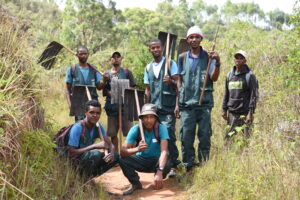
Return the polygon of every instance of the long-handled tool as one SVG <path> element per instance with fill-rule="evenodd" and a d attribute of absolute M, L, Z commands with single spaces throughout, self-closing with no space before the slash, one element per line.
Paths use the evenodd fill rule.
<path fill-rule="evenodd" d="M 51 69 L 53 66 L 56 60 L 56 57 L 60 51 L 64 48 L 65 49 L 69 52 L 75 56 L 76 56 L 76 52 L 75 52 L 69 48 L 64 45 L 59 43 L 55 41 L 53 41 L 49 43 L 49 44 L 44 51 L 43 51 L 38 60 L 38 64 L 39 64 L 46 69 Z M 88 65 L 93 68 L 96 71 L 102 75 L 104 74 L 97 69 L 97 68 L 90 64 Z"/>
<path fill-rule="evenodd" d="M 123 126 L 122 125 L 122 105 L 124 102 L 124 91 L 125 89 L 130 87 L 129 80 L 127 79 L 122 79 L 112 78 L 111 83 L 111 103 L 114 104 L 118 104 L 118 113 L 119 129 L 118 133 L 119 137 L 119 151 L 121 150 L 122 144 L 122 136 L 123 138 L 122 130 Z"/>
<path fill-rule="evenodd" d="M 212 60 L 209 56 L 209 60 L 206 72 L 205 77 L 203 84 L 203 86 L 201 90 L 201 94 L 199 100 L 199 105 L 203 104 L 202 103 L 203 98 L 207 82 L 209 73 Z M 218 37 L 219 26 L 218 26 L 214 40 L 213 47 L 212 45 L 212 50 L 210 51 L 214 51 L 215 50 L 217 35 Z"/>
<path fill-rule="evenodd" d="M 174 59 L 176 47 L 176 43 L 177 35 L 165 32 L 160 31 L 158 35 L 158 39 L 160 39 L 162 43 L 162 45 L 164 48 L 163 56 L 164 55 L 165 57 L 168 51 L 169 53 L 169 55 L 168 56 L 172 58 L 170 59 Z M 169 45 L 167 44 L 168 42 L 169 40 Z M 171 51 L 171 55 L 170 53 Z"/>
<path fill-rule="evenodd" d="M 135 94 L 135 98 L 137 109 L 137 113 L 139 117 L 140 114 L 140 108 L 138 96 L 137 90 L 136 89 L 134 90 Z M 145 141 L 144 132 L 144 131 L 141 119 L 139 119 L 139 127 L 142 141 Z"/>
<path fill-rule="evenodd" d="M 105 141 L 100 127 L 98 123 L 96 123 L 96 127 L 98 128 L 99 136 L 100 134 L 100 139 L 103 141 Z M 88 100 L 92 100 L 90 92 L 87 85 L 86 87 L 85 85 L 86 92 L 88 99 Z M 105 155 L 109 154 L 108 153 L 108 151 L 106 148 L 105 150 Z"/>

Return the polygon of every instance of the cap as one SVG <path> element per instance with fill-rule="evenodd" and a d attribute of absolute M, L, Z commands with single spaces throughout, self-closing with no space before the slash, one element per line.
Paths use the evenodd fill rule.
<path fill-rule="evenodd" d="M 120 52 L 116 51 L 112 53 L 111 57 L 115 57 L 113 56 L 117 54 L 120 58 L 121 56 Z"/>
<path fill-rule="evenodd" d="M 186 38 L 187 38 L 193 35 L 200 35 L 203 39 L 203 35 L 202 32 L 198 26 L 193 26 L 191 27 L 190 27 L 187 33 Z"/>
<path fill-rule="evenodd" d="M 155 115 L 158 119 L 158 116 L 156 112 L 157 112 L 157 107 L 153 104 L 147 103 L 149 104 L 144 104 L 144 106 L 142 108 L 141 112 L 139 116 L 139 118 L 141 118 L 146 115 Z"/>
<path fill-rule="evenodd" d="M 234 55 L 235 58 L 237 55 L 242 55 L 247 61 L 247 53 L 245 51 L 241 50 L 237 51 Z"/>

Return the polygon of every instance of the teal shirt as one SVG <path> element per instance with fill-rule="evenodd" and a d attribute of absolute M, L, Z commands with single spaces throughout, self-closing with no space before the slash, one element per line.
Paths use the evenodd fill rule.
<path fill-rule="evenodd" d="M 154 132 L 154 130 L 153 130 L 149 132 L 148 131 L 144 129 L 145 140 L 148 146 L 148 147 L 145 151 L 141 152 L 137 152 L 136 155 L 141 156 L 147 158 L 159 158 L 161 153 L 160 148 L 160 144 L 155 137 Z M 137 139 L 139 134 L 140 134 L 138 125 L 134 125 L 130 130 L 127 136 L 126 141 L 128 143 L 133 144 L 135 143 Z M 160 124 L 159 127 L 159 132 L 160 140 L 168 140 L 169 138 L 168 131 L 166 126 L 162 124 Z"/>

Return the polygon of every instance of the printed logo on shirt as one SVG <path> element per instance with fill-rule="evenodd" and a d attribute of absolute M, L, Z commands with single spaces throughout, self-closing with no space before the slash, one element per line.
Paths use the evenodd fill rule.
<path fill-rule="evenodd" d="M 233 82 L 229 82 L 229 90 L 236 89 L 242 89 L 243 87 L 243 82 L 241 81 L 231 81 Z"/>
<path fill-rule="evenodd" d="M 152 143 L 157 143 L 158 142 L 156 138 L 153 138 L 152 141 Z"/>

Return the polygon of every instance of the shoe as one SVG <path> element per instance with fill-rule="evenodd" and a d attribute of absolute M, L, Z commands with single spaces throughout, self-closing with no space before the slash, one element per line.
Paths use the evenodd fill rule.
<path fill-rule="evenodd" d="M 175 168 L 171 168 L 170 172 L 167 174 L 168 179 L 169 178 L 172 178 L 176 176 L 176 169 Z"/>
<path fill-rule="evenodd" d="M 139 181 L 137 184 L 131 184 L 131 185 L 127 190 L 123 191 L 123 195 L 130 195 L 131 194 L 136 190 L 142 189 L 142 185 Z"/>
<path fill-rule="evenodd" d="M 186 172 L 185 176 L 188 177 L 193 173 L 193 167 L 188 167 L 186 168 Z"/>

